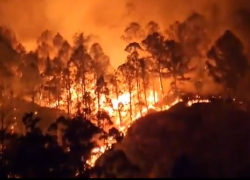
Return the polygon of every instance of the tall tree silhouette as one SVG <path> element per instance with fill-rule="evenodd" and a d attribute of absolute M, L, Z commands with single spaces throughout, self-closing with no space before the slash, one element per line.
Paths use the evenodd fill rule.
<path fill-rule="evenodd" d="M 119 71 L 115 71 L 114 76 L 113 74 L 110 80 L 110 84 L 111 83 L 114 90 L 115 96 L 116 94 L 116 99 L 118 104 L 117 105 L 113 105 L 113 106 L 117 106 L 118 107 L 114 107 L 112 108 L 118 112 L 119 120 L 119 124 L 121 127 L 122 119 L 122 114 L 121 116 L 122 108 L 123 104 L 121 103 L 119 103 L 119 98 L 120 94 L 122 94 L 121 88 L 119 88 L 119 86 L 122 82 L 122 79 L 120 73 L 119 75 Z"/>
<path fill-rule="evenodd" d="M 200 57 L 205 50 L 207 50 L 208 45 L 210 40 L 209 40 L 207 32 L 208 28 L 207 21 L 205 17 L 197 13 L 193 13 L 182 22 L 176 22 L 170 26 L 169 35 L 171 40 L 174 40 L 180 43 L 181 46 L 185 55 L 185 57 L 189 59 L 196 56 Z"/>
<path fill-rule="evenodd" d="M 41 131 L 37 126 L 38 121 L 39 123 L 39 118 L 35 117 L 33 113 L 29 113 L 24 116 L 23 121 L 26 127 L 27 132 L 25 136 L 22 136 L 17 139 L 12 148 L 7 154 L 9 161 L 9 166 L 11 174 L 10 175 L 14 177 L 18 176 L 24 178 L 31 178 L 42 177 L 46 178 L 51 177 L 70 177 L 70 169 L 66 165 L 67 159 L 68 161 L 67 155 L 68 156 L 52 137 L 48 135 L 43 135 Z"/>
<path fill-rule="evenodd" d="M 209 74 L 213 79 L 216 83 L 220 83 L 224 85 L 228 89 L 230 97 L 235 91 L 239 82 L 244 76 L 249 67 L 245 53 L 244 55 L 243 45 L 241 42 L 231 31 L 227 30 L 215 43 L 212 47 L 208 52 L 207 57 L 208 55 L 207 67 L 209 71 Z"/>
<path fill-rule="evenodd" d="M 76 117 L 67 121 L 65 121 L 66 123 L 66 128 L 64 132 L 63 137 L 64 144 L 68 147 L 69 147 L 69 153 L 72 167 L 73 167 L 75 173 L 79 172 L 80 176 L 88 176 L 88 172 L 86 171 L 91 167 L 88 167 L 87 162 L 87 161 L 90 157 L 91 150 L 95 147 L 95 143 L 92 140 L 93 136 L 101 132 L 102 131 L 83 116 L 81 115 L 77 115 Z"/>
<path fill-rule="evenodd" d="M 95 89 L 97 96 L 97 114 L 98 126 L 104 130 L 106 129 L 105 125 L 111 125 L 112 123 L 111 119 L 108 113 L 104 109 L 103 110 L 101 106 L 102 104 L 100 103 L 109 104 L 111 108 L 111 100 L 109 98 L 110 91 L 107 86 L 107 84 L 103 76 L 100 76 L 97 80 L 96 85 L 96 89 Z M 102 103 L 101 101 L 102 99 Z"/>
<path fill-rule="evenodd" d="M 159 32 L 155 32 L 153 33 L 148 35 L 142 42 L 143 45 L 146 49 L 151 55 L 151 56 L 155 61 L 156 67 L 155 71 L 157 72 L 159 77 L 161 90 L 162 96 L 166 95 L 165 94 L 163 83 L 164 72 L 166 71 L 166 50 L 164 42 L 164 38 Z"/>
<path fill-rule="evenodd" d="M 59 49 L 61 48 L 64 41 L 64 40 L 61 34 L 59 33 L 57 33 L 54 37 L 52 41 L 54 48 L 56 49 L 56 53 L 58 53 Z"/>
<path fill-rule="evenodd" d="M 142 50 L 142 49 L 138 43 L 134 42 L 132 43 L 130 43 L 125 49 L 125 51 L 129 52 L 129 56 L 128 54 L 126 63 L 129 64 L 131 71 L 132 75 L 136 80 L 136 87 L 137 101 L 136 105 L 139 107 L 140 115 L 142 116 L 141 96 L 140 79 L 140 69 L 141 71 L 140 63 L 139 54 L 138 50 Z"/>
<path fill-rule="evenodd" d="M 84 104 L 84 108 L 85 110 L 90 109 L 90 107 L 89 98 L 90 98 L 88 90 L 88 81 L 90 80 L 89 76 L 91 72 L 92 60 L 92 59 L 88 53 L 86 48 L 85 46 L 81 44 L 76 48 L 71 57 L 70 61 L 73 62 L 77 69 L 76 77 L 75 80 L 81 84 L 81 88 L 82 92 L 81 91 L 82 96 L 82 100 Z M 88 112 L 87 110 L 86 113 Z"/>
<path fill-rule="evenodd" d="M 187 80 L 190 78 L 185 78 L 184 76 L 186 72 L 190 71 L 192 69 L 188 69 L 188 65 L 189 61 L 184 58 L 184 54 L 182 50 L 181 44 L 172 40 L 168 40 L 164 43 L 166 44 L 167 54 L 166 54 L 168 58 L 167 63 L 167 68 L 170 75 L 171 76 L 173 77 L 173 82 L 171 83 L 172 87 L 172 89 L 175 95 L 179 95 L 178 90 L 179 92 L 177 85 L 177 80 Z"/>
<path fill-rule="evenodd" d="M 102 48 L 99 43 L 95 43 L 91 46 L 90 50 L 90 54 L 93 60 L 93 63 L 92 67 L 94 71 L 95 75 L 97 79 L 101 76 L 106 74 L 108 69 L 110 65 L 110 61 L 109 57 L 105 54 Z"/>
<path fill-rule="evenodd" d="M 148 96 L 147 91 L 149 84 L 149 64 L 147 60 L 147 58 L 141 58 L 139 59 L 140 69 L 140 76 L 142 80 L 143 87 L 144 99 L 147 110 L 148 110 L 148 105 L 147 98 Z"/>
<path fill-rule="evenodd" d="M 131 64 L 127 63 L 125 63 L 121 65 L 118 68 L 118 73 L 122 75 L 125 81 L 124 82 L 126 83 L 129 95 L 129 116 L 131 123 L 133 119 L 133 117 L 132 119 L 133 115 L 132 98 L 132 93 L 134 88 L 133 87 L 133 77 L 134 79 L 133 72 L 133 67 L 131 67 Z"/>
<path fill-rule="evenodd" d="M 35 102 L 35 98 L 38 91 L 36 90 L 40 87 L 41 83 L 41 78 L 38 65 L 38 60 L 37 53 L 35 52 L 30 52 L 24 57 L 24 61 L 21 67 L 20 66 L 21 74 L 21 78 L 20 80 L 23 86 L 26 86 L 26 89 L 24 89 L 23 93 L 31 95 L 32 102 Z"/>

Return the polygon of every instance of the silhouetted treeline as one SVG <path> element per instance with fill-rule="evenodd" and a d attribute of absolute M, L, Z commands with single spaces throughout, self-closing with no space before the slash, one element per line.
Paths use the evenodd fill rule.
<path fill-rule="evenodd" d="M 116 69 L 112 68 L 109 57 L 105 53 L 99 43 L 91 43 L 91 36 L 87 36 L 82 33 L 76 33 L 73 39 L 73 43 L 69 43 L 60 33 L 55 34 L 46 29 L 37 39 L 37 46 L 34 51 L 28 52 L 11 31 L 3 27 L 0 29 L 1 39 L 1 45 L 5 52 L 1 51 L 1 87 L 5 98 L 10 97 L 23 99 L 31 101 L 42 106 L 57 108 L 59 115 L 61 110 L 67 111 L 68 115 L 76 113 L 77 109 L 83 109 L 90 114 L 90 110 L 95 113 L 101 111 L 105 111 L 102 105 L 104 103 L 112 109 L 113 104 L 109 102 L 114 98 L 128 92 L 131 105 L 126 108 L 128 116 L 132 117 L 133 111 L 141 112 L 144 107 L 148 108 L 147 98 L 149 89 L 158 93 L 160 97 L 171 96 L 179 96 L 181 89 L 179 86 L 187 81 L 194 85 L 198 94 L 203 87 L 209 87 L 205 79 L 210 76 L 218 85 L 222 85 L 226 91 L 230 91 L 230 95 L 237 90 L 238 85 L 248 72 L 248 62 L 241 42 L 233 32 L 227 30 L 213 43 L 210 41 L 215 37 L 209 37 L 206 19 L 202 15 L 195 13 L 182 22 L 175 22 L 166 30 L 161 29 L 157 23 L 152 21 L 148 23 L 146 27 L 142 27 L 139 23 L 133 22 L 125 29 L 122 39 L 129 44 L 124 48 L 128 54 L 124 62 Z M 190 72 L 196 74 L 196 76 L 189 76 Z M 115 111 L 120 111 L 125 110 L 120 107 Z M 136 107 L 131 107 L 136 103 Z M 168 86 L 166 82 L 170 83 Z"/>
<path fill-rule="evenodd" d="M 1 133 L 1 154 L 0 158 L 1 172 L 0 171 L 2 177 L 16 178 L 18 177 L 25 178 L 50 178 L 48 177 L 63 178 L 69 177 L 78 178 L 89 178 L 94 169 L 90 166 L 92 165 L 87 161 L 91 159 L 92 150 L 99 147 L 96 143 L 96 141 L 104 140 L 108 137 L 113 137 L 117 142 L 121 142 L 122 136 L 114 127 L 108 134 L 99 136 L 98 135 L 103 134 L 103 130 L 92 124 L 90 120 L 86 119 L 83 114 L 79 114 L 73 118 L 67 118 L 61 117 L 56 120 L 56 122 L 52 123 L 46 133 L 43 133 L 41 129 L 39 129 L 37 125 L 40 120 L 34 113 L 26 113 L 23 118 L 22 121 L 25 127 L 25 134 L 23 135 L 18 134 L 4 130 Z"/>

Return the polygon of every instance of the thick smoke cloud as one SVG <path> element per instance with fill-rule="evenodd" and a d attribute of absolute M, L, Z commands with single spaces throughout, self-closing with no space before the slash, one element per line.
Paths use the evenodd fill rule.
<path fill-rule="evenodd" d="M 115 67 L 122 63 L 125 58 L 125 54 L 123 51 L 125 44 L 120 38 L 127 25 L 131 22 L 138 22 L 141 24 L 145 24 L 149 21 L 153 20 L 166 27 L 171 23 L 177 20 L 184 20 L 190 14 L 195 11 L 200 12 L 210 18 L 211 25 L 214 26 L 213 30 L 219 34 L 223 30 L 228 26 L 244 29 L 247 14 L 249 5 L 249 1 L 245 0 L 202 0 L 178 0 L 174 1 L 168 0 L 138 0 L 134 1 L 130 0 L 111 0 L 107 1 L 99 0 L 47 0 L 2 0 L 0 3 L 0 24 L 9 26 L 15 31 L 18 37 L 25 45 L 28 49 L 34 47 L 35 39 L 43 30 L 47 29 L 55 31 L 60 31 L 66 38 L 70 39 L 75 32 L 82 31 L 95 34 L 99 36 L 98 40 L 104 47 L 104 49 L 111 58 L 112 63 Z M 235 12 L 238 12 L 238 19 L 236 17 Z M 244 8 L 244 12 L 239 11 Z M 237 20 L 233 20 L 234 16 Z"/>

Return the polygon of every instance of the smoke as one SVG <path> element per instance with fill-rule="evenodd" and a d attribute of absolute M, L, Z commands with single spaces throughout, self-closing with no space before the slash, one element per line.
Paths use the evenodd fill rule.
<path fill-rule="evenodd" d="M 134 1 L 130 0 L 109 0 L 108 2 L 103 0 L 77 0 L 73 1 L 69 0 L 25 0 L 21 1 L 17 0 L 0 0 L 0 25 L 6 25 L 13 29 L 22 43 L 29 49 L 34 47 L 36 37 L 44 30 L 48 29 L 55 32 L 59 32 L 69 40 L 75 32 L 82 31 L 89 35 L 91 33 L 99 36 L 98 41 L 104 47 L 104 51 L 111 57 L 111 62 L 115 68 L 123 62 L 126 56 L 123 51 L 126 44 L 121 39 L 124 30 L 130 22 L 137 22 L 143 25 L 152 20 L 158 22 L 161 26 L 166 28 L 171 23 L 177 20 L 184 20 L 190 14 L 195 11 L 204 14 L 209 18 L 214 31 L 220 34 L 220 30 L 224 29 L 231 24 L 233 24 L 231 17 L 235 17 L 234 13 L 240 9 L 245 9 L 249 7 L 247 0 L 241 0 L 237 1 L 231 0 L 188 0 L 178 0 L 174 1 L 168 0 L 138 0 Z M 243 21 L 237 21 L 240 23 L 246 23 Z M 243 16 L 241 12 L 239 16 Z"/>

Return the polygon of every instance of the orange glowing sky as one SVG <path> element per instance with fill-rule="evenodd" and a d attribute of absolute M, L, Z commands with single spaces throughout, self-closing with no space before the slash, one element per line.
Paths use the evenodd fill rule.
<path fill-rule="evenodd" d="M 29 49 L 34 47 L 35 39 L 41 32 L 43 30 L 47 29 L 61 32 L 61 34 L 69 40 L 76 31 L 83 31 L 87 34 L 91 33 L 97 35 L 95 40 L 101 43 L 105 51 L 111 58 L 111 63 L 115 68 L 125 60 L 125 54 L 123 50 L 126 45 L 120 38 L 127 25 L 132 21 L 138 22 L 143 25 L 152 20 L 155 20 L 163 26 L 168 26 L 168 24 L 176 20 L 181 20 L 194 11 L 207 12 L 206 10 L 213 2 L 220 3 L 221 7 L 227 7 L 228 2 L 232 2 L 234 0 L 174 0 L 118 0 L 35 0 L 0 0 L 0 25 L 7 25 L 13 29 L 14 29 L 18 37 Z"/>

